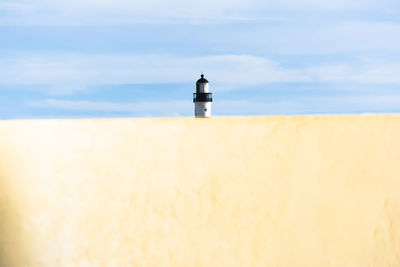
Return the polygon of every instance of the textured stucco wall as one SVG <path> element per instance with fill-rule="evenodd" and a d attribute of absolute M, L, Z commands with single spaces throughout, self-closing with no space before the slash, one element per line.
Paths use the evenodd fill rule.
<path fill-rule="evenodd" d="M 0 121 L 0 266 L 400 266 L 400 116 L 380 116 L 241 117 L 202 119 L 137 119 Z"/>

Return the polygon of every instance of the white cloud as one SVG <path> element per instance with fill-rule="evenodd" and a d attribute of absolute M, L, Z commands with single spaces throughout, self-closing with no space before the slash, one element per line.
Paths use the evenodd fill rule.
<path fill-rule="evenodd" d="M 0 80 L 2 84 L 49 85 L 53 86 L 53 93 L 64 93 L 82 90 L 88 85 L 111 84 L 171 83 L 176 82 L 192 82 L 196 80 L 201 72 L 205 73 L 207 78 L 213 83 L 214 90 L 232 89 L 261 84 L 288 82 L 320 82 L 370 84 L 400 84 L 400 63 L 396 62 L 360 61 L 349 63 L 327 63 L 309 67 L 285 68 L 277 62 L 261 57 L 246 55 L 227 55 L 196 57 L 177 57 L 161 55 L 85 55 L 81 54 L 57 55 L 47 55 L 26 56 L 0 61 Z"/>
<path fill-rule="evenodd" d="M 190 82 L 196 79 L 201 72 L 205 72 L 208 78 L 221 86 L 231 86 L 231 87 L 275 82 L 306 81 L 306 77 L 297 70 L 283 69 L 278 63 L 264 58 L 245 55 L 228 55 L 197 57 L 176 57 L 160 55 L 147 55 L 143 56 L 137 55 L 73 55 L 41 55 L 3 60 L 0 64 L 0 80 L 4 84 L 36 84 L 69 85 L 74 86 L 92 84 L 120 84 Z"/>
<path fill-rule="evenodd" d="M 368 62 L 361 62 L 358 64 L 336 64 L 313 67 L 306 69 L 305 72 L 310 79 L 315 82 L 329 82 L 333 83 L 337 82 L 344 83 L 373 84 L 400 84 L 400 63 L 367 61 Z"/>
<path fill-rule="evenodd" d="M 399 11 L 399 3 L 394 0 L 355 0 L 351 1 L 345 0 L 333 0 L 329 1 L 319 0 L 221 0 L 217 1 L 211 0 L 196 1 L 176 0 L 151 0 L 141 1 L 119 0 L 79 0 L 61 1 L 39 0 L 17 0 L 0 2 L 0 12 L 7 12 L 0 23 L 18 25 L 22 24 L 35 25 L 67 25 L 137 23 L 157 23 L 169 21 L 193 22 L 226 20 L 238 20 L 268 17 L 279 11 L 297 12 L 332 11 L 354 10 L 358 11 L 367 10 L 387 12 Z"/>
<path fill-rule="evenodd" d="M 384 56 L 395 52 L 397 56 L 400 51 L 400 23 L 388 22 L 364 21 L 325 19 L 322 18 L 312 19 L 307 18 L 303 19 L 296 18 L 291 21 L 287 21 L 273 24 L 252 25 L 244 28 L 239 28 L 239 32 L 236 31 L 231 34 L 223 33 L 224 40 L 220 40 L 219 36 L 220 32 L 215 32 L 211 30 L 208 34 L 220 47 L 224 47 L 224 45 L 233 46 L 238 50 L 242 47 L 250 48 L 262 53 L 286 55 L 288 54 L 303 55 L 325 55 L 346 56 L 353 55 L 357 56 L 362 55 L 375 55 Z"/>
<path fill-rule="evenodd" d="M 352 21 L 343 21 L 322 25 L 324 26 L 312 28 L 308 38 L 299 38 L 301 44 L 307 43 L 311 48 L 308 50 L 315 49 L 320 52 L 328 52 L 333 53 L 339 51 L 344 51 L 354 53 L 367 52 L 373 50 L 378 51 L 381 53 L 390 52 L 394 51 L 399 52 L 400 39 L 400 24 L 396 23 L 384 22 Z M 304 30 L 302 32 L 306 37 Z"/>

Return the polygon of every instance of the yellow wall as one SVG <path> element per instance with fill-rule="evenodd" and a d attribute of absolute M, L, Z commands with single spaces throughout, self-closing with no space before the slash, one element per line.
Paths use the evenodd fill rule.
<path fill-rule="evenodd" d="M 186 118 L 178 119 L 41 120 L 0 122 L 0 266 L 272 266 L 400 266 L 400 116 L 376 116 L 245 117 L 198 119 Z"/>

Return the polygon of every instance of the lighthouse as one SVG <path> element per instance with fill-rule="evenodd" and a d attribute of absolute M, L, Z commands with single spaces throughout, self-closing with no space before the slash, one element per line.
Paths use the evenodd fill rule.
<path fill-rule="evenodd" d="M 207 80 L 205 79 L 203 74 L 201 74 L 201 78 L 196 82 L 196 93 L 193 93 L 193 100 L 195 108 L 195 117 L 202 118 L 204 118 L 211 117 L 211 110 L 212 94 L 209 90 L 209 85 Z"/>

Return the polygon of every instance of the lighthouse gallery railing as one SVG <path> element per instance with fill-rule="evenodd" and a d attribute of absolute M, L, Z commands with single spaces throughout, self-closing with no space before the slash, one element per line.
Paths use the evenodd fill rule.
<path fill-rule="evenodd" d="M 193 93 L 193 102 L 212 102 L 212 93 Z"/>

